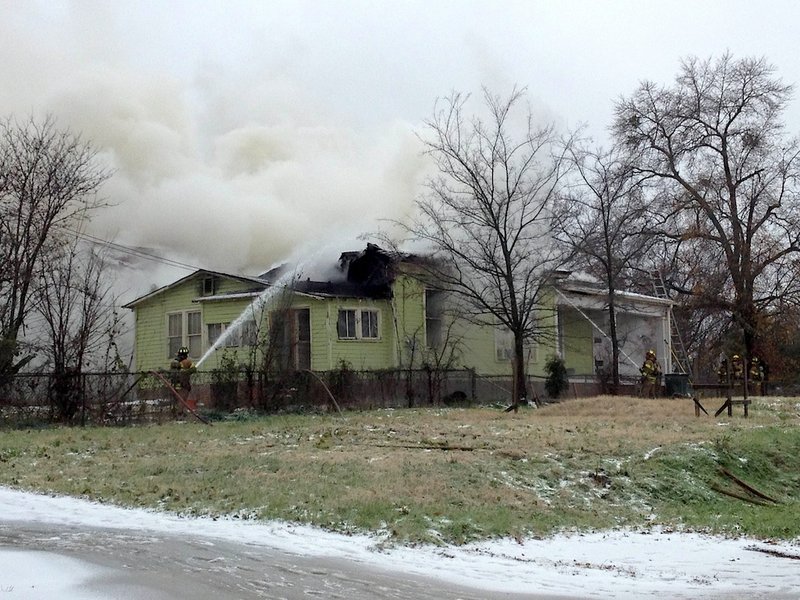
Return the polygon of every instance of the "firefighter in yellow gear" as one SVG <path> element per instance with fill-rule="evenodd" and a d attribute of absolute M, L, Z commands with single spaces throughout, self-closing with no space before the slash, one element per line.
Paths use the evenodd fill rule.
<path fill-rule="evenodd" d="M 744 378 L 744 367 L 743 362 L 741 358 L 738 354 L 734 354 L 732 358 L 731 371 L 731 378 L 732 382 L 737 383 L 743 382 Z"/>
<path fill-rule="evenodd" d="M 644 363 L 640 369 L 641 377 L 640 396 L 655 398 L 657 394 L 657 389 L 661 374 L 661 370 L 657 360 L 656 354 L 654 350 L 649 350 L 646 354 Z"/>
<path fill-rule="evenodd" d="M 191 387 L 191 374 L 195 372 L 196 368 L 189 356 L 189 350 L 185 347 L 181 347 L 178 351 L 175 358 L 171 361 L 170 366 L 173 375 L 172 378 L 174 386 L 183 399 L 192 410 L 196 410 L 196 400 L 190 398 Z"/>
<path fill-rule="evenodd" d="M 756 356 L 751 358 L 750 367 L 748 371 L 748 379 L 750 383 L 750 388 L 752 393 L 762 395 L 763 393 L 763 384 L 765 377 L 765 372 L 764 365 L 760 359 Z"/>

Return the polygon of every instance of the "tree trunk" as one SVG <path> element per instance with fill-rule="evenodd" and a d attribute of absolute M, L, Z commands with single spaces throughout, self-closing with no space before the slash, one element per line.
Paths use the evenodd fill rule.
<path fill-rule="evenodd" d="M 526 365 L 524 350 L 524 345 L 522 335 L 515 333 L 514 338 L 514 392 L 513 405 L 517 407 L 526 402 L 528 397 L 527 390 Z"/>
<path fill-rule="evenodd" d="M 619 391 L 620 380 L 619 367 L 619 342 L 617 332 L 615 295 L 613 285 L 609 285 L 609 314 L 610 334 L 612 349 L 612 387 L 611 391 L 612 395 L 617 395 Z"/>

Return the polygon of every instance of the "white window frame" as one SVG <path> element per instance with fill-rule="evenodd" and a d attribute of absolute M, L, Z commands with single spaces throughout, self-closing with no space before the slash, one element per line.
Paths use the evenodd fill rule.
<path fill-rule="evenodd" d="M 167 312 L 165 325 L 166 333 L 166 342 L 167 358 L 173 358 L 177 350 L 173 351 L 173 345 L 172 340 L 179 340 L 177 347 L 186 347 L 190 349 L 190 358 L 198 358 L 202 355 L 204 334 L 203 325 L 202 310 L 193 310 Z M 190 315 L 198 315 L 199 323 L 199 331 L 189 334 Z M 170 324 L 174 317 L 179 317 L 179 332 L 173 334 Z M 193 348 L 192 340 L 197 341 L 199 337 L 199 343 Z"/>
<path fill-rule="evenodd" d="M 432 349 L 441 348 L 444 344 L 445 333 L 444 330 L 444 314 L 443 305 L 445 291 L 429 288 L 425 290 L 425 343 L 427 348 Z M 437 309 L 434 313 L 434 308 Z"/>
<path fill-rule="evenodd" d="M 230 322 L 214 322 L 216 323 L 206 323 L 206 332 L 208 349 L 212 347 L 220 337 L 224 336 L 230 327 Z M 229 335 L 226 339 L 222 347 L 238 347 L 240 343 L 240 335 Z M 219 334 L 212 338 L 210 327 L 219 327 Z"/>
<path fill-rule="evenodd" d="M 361 339 L 376 340 L 380 339 L 380 322 L 379 311 L 376 309 L 361 309 L 359 312 L 360 327 L 358 329 L 361 335 Z M 365 315 L 370 315 L 365 319 Z M 367 335 L 373 333 L 374 329 L 374 335 Z"/>
<path fill-rule="evenodd" d="M 379 341 L 381 338 L 381 311 L 377 308 L 371 308 L 342 306 L 338 308 L 336 324 L 337 338 L 342 341 L 352 341 L 356 340 L 367 341 Z M 349 318 L 347 320 L 347 330 L 344 337 L 340 328 L 340 321 L 343 313 L 353 313 L 352 331 L 353 335 L 349 335 L 351 328 Z M 370 324 L 374 318 L 374 327 L 370 328 Z M 370 316 L 365 319 L 365 314 Z M 374 335 L 368 335 L 374 331 Z"/>

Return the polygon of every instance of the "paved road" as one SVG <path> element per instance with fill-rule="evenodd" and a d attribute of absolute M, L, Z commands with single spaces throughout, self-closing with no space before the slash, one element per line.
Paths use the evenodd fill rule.
<path fill-rule="evenodd" d="M 270 599 L 307 600 L 311 598 L 362 600 L 402 599 L 481 600 L 543 598 L 547 596 L 510 594 L 456 587 L 443 582 L 419 577 L 405 577 L 394 572 L 385 572 L 347 560 L 311 558 L 250 544 L 207 539 L 200 536 L 184 538 L 161 533 L 123 531 L 97 528 L 55 526 L 51 524 L 4 522 L 0 524 L 0 550 L 50 552 L 54 557 L 65 556 L 95 565 L 96 573 L 86 584 L 84 591 L 97 598 L 112 598 L 120 600 L 162 600 L 190 598 L 197 600 L 241 599 Z M 34 598 L 38 596 L 9 594 L 9 600 L 19 597 Z"/>

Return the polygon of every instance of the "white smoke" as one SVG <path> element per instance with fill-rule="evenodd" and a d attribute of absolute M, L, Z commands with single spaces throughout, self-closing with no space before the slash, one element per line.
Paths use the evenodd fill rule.
<path fill-rule="evenodd" d="M 205 268 L 234 273 L 259 274 L 300 246 L 328 245 L 331 239 L 355 240 L 358 235 L 378 229 L 380 220 L 402 219 L 412 204 L 426 164 L 412 123 L 395 122 L 367 130 L 353 126 L 309 94 L 291 76 L 291 64 L 277 70 L 269 60 L 254 60 L 230 70 L 208 61 L 193 65 L 188 73 L 177 75 L 167 56 L 162 66 L 134 59 L 122 46 L 124 8 L 115 10 L 107 3 L 80 2 L 51 5 L 29 3 L 0 5 L 0 52 L 11 59 L 0 73 L 0 113 L 22 119 L 49 114 L 100 149 L 100 162 L 115 172 L 101 191 L 112 206 L 95 215 L 88 233 L 128 246 L 145 247 L 168 258 Z M 131 299 L 184 274 L 145 261 L 127 282 Z"/>

